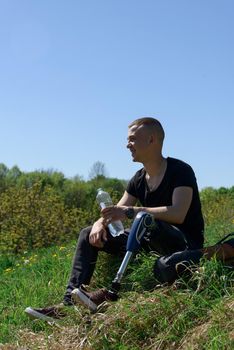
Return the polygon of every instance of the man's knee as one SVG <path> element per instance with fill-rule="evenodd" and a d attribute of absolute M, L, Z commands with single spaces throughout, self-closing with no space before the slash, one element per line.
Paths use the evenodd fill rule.
<path fill-rule="evenodd" d="M 172 283 L 179 277 L 187 270 L 188 272 L 188 267 L 192 265 L 198 264 L 203 254 L 202 254 L 201 250 L 184 250 L 186 251 L 177 252 L 171 255 L 163 256 L 157 259 L 154 266 L 154 274 L 156 279 L 161 283 Z"/>
<path fill-rule="evenodd" d="M 88 226 L 88 227 L 83 228 L 80 232 L 78 236 L 78 241 L 83 241 L 83 240 L 87 241 L 89 240 L 89 236 L 91 231 L 92 226 Z"/>

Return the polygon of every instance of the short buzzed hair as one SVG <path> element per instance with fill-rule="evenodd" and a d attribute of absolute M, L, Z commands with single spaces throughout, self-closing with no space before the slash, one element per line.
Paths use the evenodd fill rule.
<path fill-rule="evenodd" d="M 165 136 L 165 133 L 163 128 L 160 122 L 156 119 L 152 117 L 143 117 L 138 119 L 137 119 L 131 123 L 128 127 L 130 128 L 133 126 L 140 126 L 142 125 L 147 126 L 152 129 L 156 132 L 158 137 L 162 144 Z"/>

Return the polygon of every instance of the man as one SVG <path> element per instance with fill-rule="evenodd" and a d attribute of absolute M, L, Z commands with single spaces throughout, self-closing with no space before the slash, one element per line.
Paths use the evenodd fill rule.
<path fill-rule="evenodd" d="M 83 285 L 89 284 L 94 270 L 99 250 L 116 255 L 123 255 L 126 247 L 127 233 L 114 238 L 110 235 L 107 226 L 111 221 L 133 219 L 139 211 L 144 211 L 154 216 L 157 224 L 155 229 L 143 244 L 146 249 L 157 251 L 161 255 L 170 254 L 187 249 L 198 249 L 203 247 L 204 238 L 203 236 L 204 224 L 196 179 L 192 168 L 187 164 L 177 159 L 171 158 L 165 158 L 162 154 L 162 150 L 164 138 L 164 131 L 160 122 L 154 118 L 147 117 L 136 120 L 129 125 L 127 147 L 130 151 L 134 162 L 139 162 L 143 164 L 143 168 L 138 171 L 128 183 L 127 188 L 118 204 L 101 210 L 102 217 L 91 227 L 83 229 L 80 233 L 70 278 L 64 298 L 63 305 L 71 305 L 79 299 L 94 311 L 100 303 L 106 299 L 112 301 L 112 296 L 104 289 L 92 294 L 87 291 Z M 60 307 L 56 306 L 51 308 L 39 309 L 27 308 L 25 312 L 34 317 L 44 319 L 59 317 L 60 313 Z M 138 201 L 141 206 L 135 206 Z"/>

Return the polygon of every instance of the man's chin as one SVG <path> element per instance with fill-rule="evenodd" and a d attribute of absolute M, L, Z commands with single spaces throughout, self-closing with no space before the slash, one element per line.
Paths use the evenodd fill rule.
<path fill-rule="evenodd" d="M 134 162 L 138 162 L 138 160 L 136 158 L 132 157 L 132 161 Z"/>
<path fill-rule="evenodd" d="M 134 154 L 131 154 L 132 158 L 133 163 L 134 162 L 138 162 L 138 161 Z"/>

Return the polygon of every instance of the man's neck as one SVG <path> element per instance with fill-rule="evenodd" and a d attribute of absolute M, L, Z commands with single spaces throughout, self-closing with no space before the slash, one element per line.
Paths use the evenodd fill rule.
<path fill-rule="evenodd" d="M 162 173 L 162 171 L 164 171 L 166 164 L 166 160 L 161 154 L 161 156 L 153 160 L 151 160 L 145 163 L 143 163 L 145 169 L 147 174 L 148 174 L 148 177 L 156 177 Z"/>

